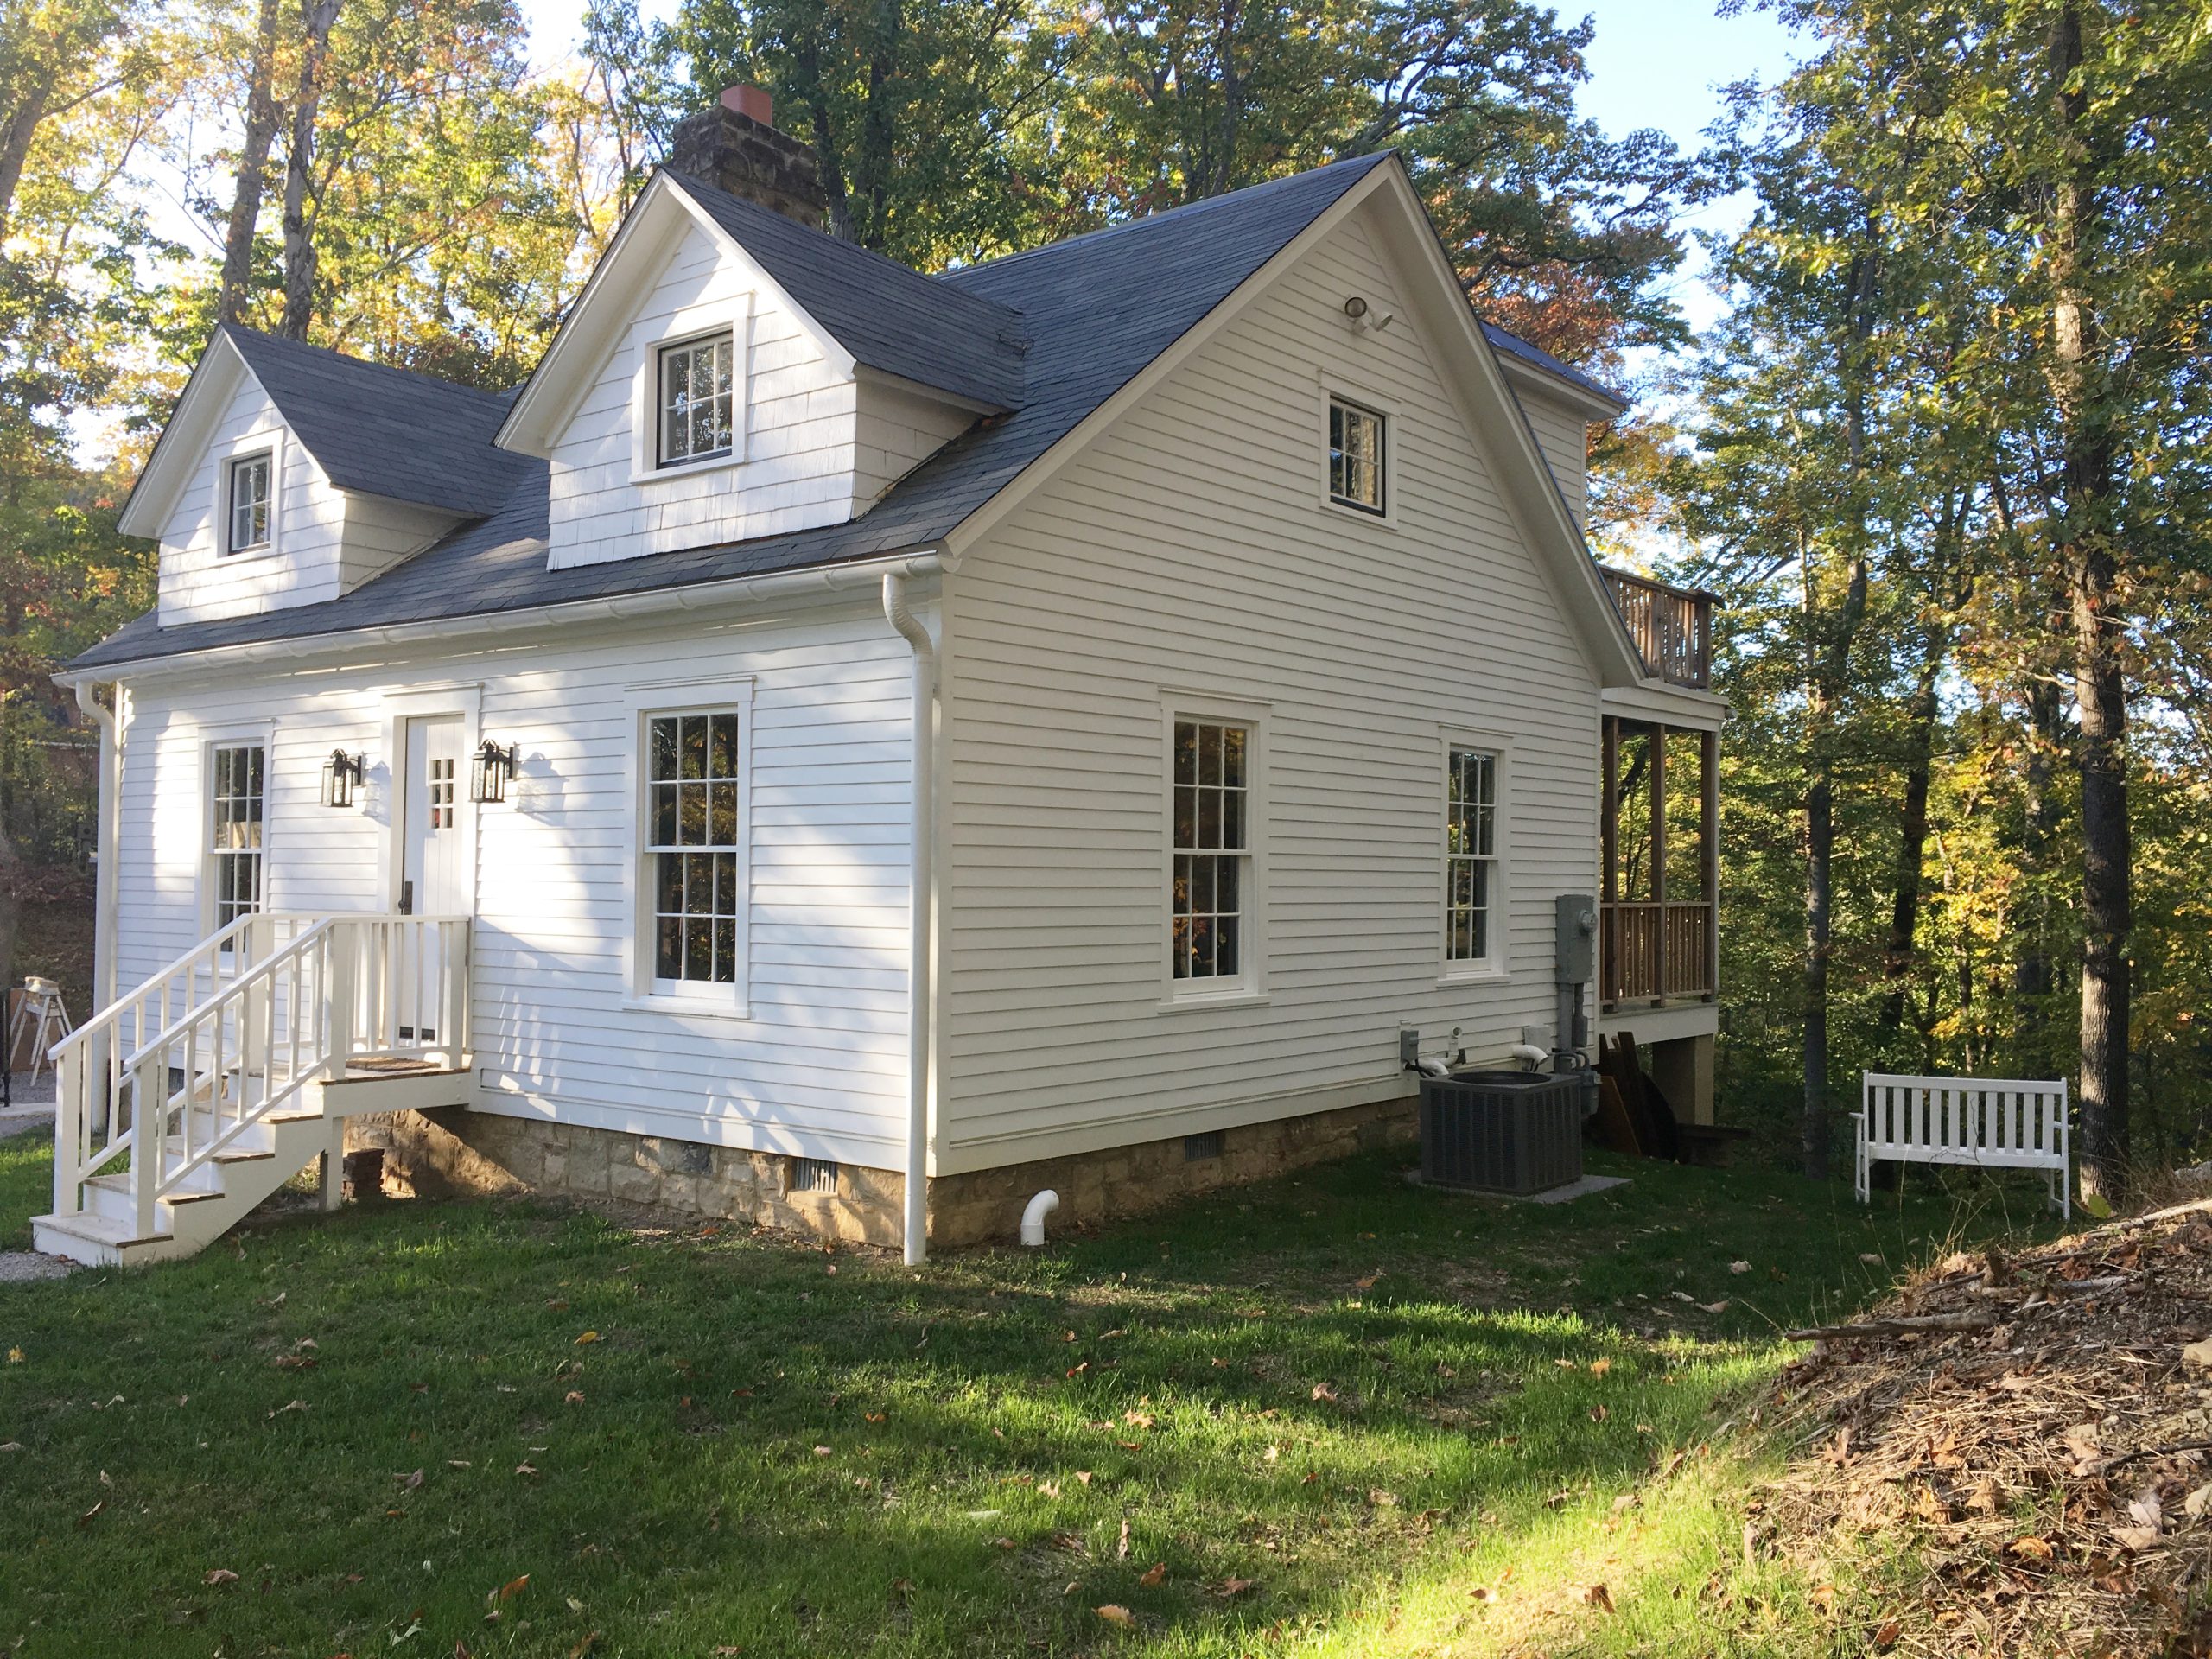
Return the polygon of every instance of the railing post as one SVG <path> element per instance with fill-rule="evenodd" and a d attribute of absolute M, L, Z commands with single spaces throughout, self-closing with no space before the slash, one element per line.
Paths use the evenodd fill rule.
<path fill-rule="evenodd" d="M 459 1067 L 467 1051 L 470 996 L 470 957 L 473 931 L 468 920 L 436 923 L 441 936 L 439 955 L 442 982 L 439 1027 L 449 1066 Z"/>
<path fill-rule="evenodd" d="M 85 1049 L 81 1046 L 68 1055 L 67 1064 L 57 1074 L 53 1214 L 67 1215 L 77 1213 L 79 1124 L 84 1116 Z"/>
<path fill-rule="evenodd" d="M 326 1001 L 325 1019 L 327 1046 L 333 1076 L 342 1076 L 353 1046 L 359 985 L 357 975 L 357 956 L 362 934 L 351 924 L 333 924 L 325 939 L 327 965 L 324 977 Z"/>
<path fill-rule="evenodd" d="M 164 1160 L 168 1101 L 166 1047 L 158 1046 L 141 1059 L 133 1081 L 133 1116 L 130 1190 L 133 1197 L 137 1238 L 153 1237 L 155 1230 L 156 1200 L 161 1183 Z M 196 1079 L 187 1074 L 185 1110 L 189 1115 Z"/>

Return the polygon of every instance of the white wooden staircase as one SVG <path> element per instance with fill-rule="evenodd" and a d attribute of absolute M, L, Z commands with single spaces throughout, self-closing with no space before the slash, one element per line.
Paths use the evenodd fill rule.
<path fill-rule="evenodd" d="M 96 1266 L 182 1258 L 205 1248 L 305 1167 L 321 1160 L 324 1207 L 339 1204 L 345 1119 L 356 1114 L 467 1103 L 468 918 L 370 914 L 254 915 L 238 919 L 73 1033 L 53 1049 L 58 1086 L 54 1212 L 33 1222 L 36 1249 Z"/>

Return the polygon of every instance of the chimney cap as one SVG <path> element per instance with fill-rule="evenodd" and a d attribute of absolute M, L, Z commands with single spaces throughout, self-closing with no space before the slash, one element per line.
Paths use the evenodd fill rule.
<path fill-rule="evenodd" d="M 719 101 L 722 107 L 746 117 L 763 126 L 772 126 L 772 103 L 771 95 L 766 89 L 751 84 L 727 87 L 720 95 Z"/>

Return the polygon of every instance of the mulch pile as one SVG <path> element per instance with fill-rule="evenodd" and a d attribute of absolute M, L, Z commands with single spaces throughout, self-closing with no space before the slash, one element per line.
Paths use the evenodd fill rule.
<path fill-rule="evenodd" d="M 2212 1656 L 2212 1200 L 2199 1200 L 2100 1227 L 2019 1255 L 1955 1256 L 1859 1323 L 1791 1333 L 1819 1344 L 1783 1378 L 1782 1422 L 1804 1436 L 1805 1452 L 1756 1504 L 1745 1538 L 1813 1571 L 1854 1553 L 1874 1561 L 1901 1541 L 1910 1568 L 1902 1581 L 1881 1577 L 1887 1605 L 1864 1634 L 1868 1650 L 1899 1653 Z"/>

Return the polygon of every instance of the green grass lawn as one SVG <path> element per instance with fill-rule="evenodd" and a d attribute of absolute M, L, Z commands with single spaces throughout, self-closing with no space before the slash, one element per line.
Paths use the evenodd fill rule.
<path fill-rule="evenodd" d="M 1859 1303 L 1955 1233 L 2001 1224 L 1923 1195 L 1859 1211 L 1840 1185 L 1594 1160 L 1632 1185 L 1555 1209 L 1453 1198 L 1408 1187 L 1386 1155 L 1229 1193 L 1039 1252 L 968 1252 L 912 1274 L 891 1260 L 698 1225 L 657 1234 L 540 1205 L 397 1204 L 260 1225 L 187 1263 L 0 1291 L 0 1654 L 378 1655 L 1369 1655 L 1442 1652 L 1859 1652 L 1865 1632 L 1826 1623 L 1805 1587 L 1741 1565 L 1741 1486 L 1773 1453 L 1731 1425 L 1786 1355 L 1780 1326 Z M 0 1243 L 46 1204 L 48 1158 L 35 1139 L 0 1143 Z"/>

